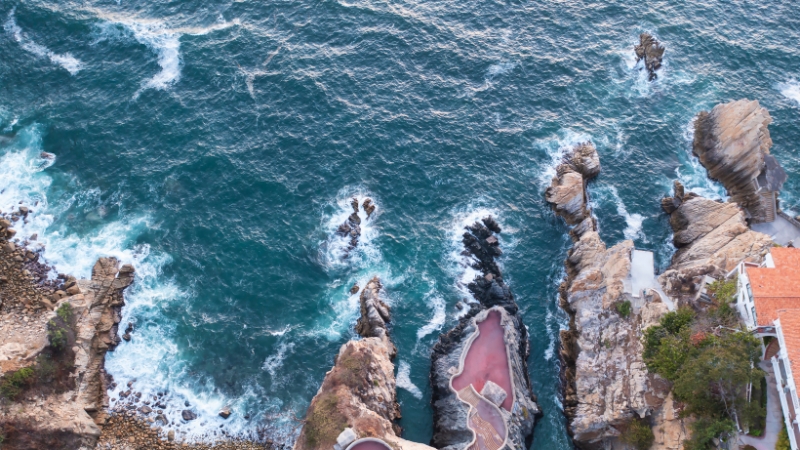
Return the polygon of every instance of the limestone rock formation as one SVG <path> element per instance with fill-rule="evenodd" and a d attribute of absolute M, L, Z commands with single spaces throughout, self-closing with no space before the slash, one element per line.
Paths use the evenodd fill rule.
<path fill-rule="evenodd" d="M 396 351 L 388 336 L 389 307 L 380 299 L 381 284 L 376 276 L 365 287 L 360 295 L 361 313 L 357 328 L 363 339 L 349 341 L 341 347 L 333 368 L 328 373 L 308 409 L 304 426 L 294 446 L 295 450 L 332 449 L 337 443 L 337 438 L 347 428 L 351 429 L 358 438 L 377 437 L 403 450 L 430 450 L 428 446 L 408 441 L 399 437 L 399 427 L 393 422 L 400 417 L 399 405 L 396 400 L 396 383 L 392 359 Z"/>
<path fill-rule="evenodd" d="M 564 408 L 576 446 L 583 449 L 622 448 L 617 438 L 634 417 L 652 416 L 654 411 L 661 407 L 670 390 L 670 384 L 656 375 L 649 373 L 642 359 L 642 340 L 643 330 L 656 322 L 668 309 L 657 293 L 645 298 L 640 308 L 634 308 L 630 317 L 623 317 L 617 310 L 617 304 L 632 300 L 625 290 L 625 283 L 630 274 L 633 241 L 624 241 L 608 249 L 594 229 L 583 233 L 570 251 L 566 260 L 567 278 L 560 287 L 561 303 L 570 316 L 570 328 L 561 332 L 561 355 L 565 387 Z"/>
<path fill-rule="evenodd" d="M 43 385 L 35 384 L 14 399 L 7 399 L 1 407 L 5 425 L 14 431 L 6 438 L 8 444 L 26 448 L 93 448 L 101 432 L 100 428 L 107 418 L 105 410 L 108 404 L 106 390 L 109 380 L 104 369 L 105 353 L 118 344 L 117 331 L 123 299 L 123 290 L 132 283 L 134 270 L 130 265 L 120 266 L 115 258 L 101 258 L 94 266 L 91 280 L 79 280 L 67 290 L 73 294 L 58 300 L 58 313 L 50 309 L 55 305 L 46 297 L 47 289 L 35 283 L 36 278 L 25 274 L 14 253 L 7 251 L 1 255 L 0 265 L 5 279 L 14 281 L 5 284 L 6 294 L 0 318 L 16 322 L 13 326 L 0 328 L 0 368 L 3 376 L 25 367 L 31 367 L 40 376 L 44 376 L 48 362 L 59 368 L 60 361 L 75 368 L 63 378 L 56 374 L 55 379 Z M 16 290 L 9 290 L 9 284 L 15 284 Z M 6 249 L 11 248 L 5 242 L 0 242 Z M 17 314 L 27 314 L 21 321 Z M 16 342 L 21 338 L 27 342 Z M 53 447 L 54 443 L 64 447 Z"/>
<path fill-rule="evenodd" d="M 720 181 L 724 185 L 730 196 L 730 200 L 745 208 L 747 218 L 757 222 L 767 221 L 774 214 L 775 198 L 771 194 L 779 191 L 787 175 L 770 153 L 772 142 L 768 128 L 772 120 L 767 110 L 759 105 L 758 101 L 739 100 L 715 106 L 710 112 L 703 111 L 698 114 L 695 124 L 693 151 L 707 171 L 710 178 Z"/>
<path fill-rule="evenodd" d="M 768 235 L 750 230 L 746 224 L 744 211 L 737 204 L 728 202 L 724 203 L 707 199 L 692 192 L 684 192 L 683 186 L 676 180 L 674 196 L 662 199 L 662 207 L 670 216 L 670 224 L 674 233 L 673 242 L 678 251 L 673 255 L 670 267 L 659 278 L 664 290 L 673 297 L 686 301 L 693 300 L 704 276 L 719 277 L 725 275 L 743 260 L 760 261 L 773 243 Z"/>
<path fill-rule="evenodd" d="M 665 49 L 653 36 L 647 33 L 642 33 L 640 36 L 640 43 L 634 47 L 637 58 L 637 62 L 644 59 L 644 65 L 649 74 L 649 80 L 651 81 L 656 79 L 657 75 L 656 71 L 661 67 L 663 56 Z"/>
<path fill-rule="evenodd" d="M 564 218 L 567 223 L 571 225 L 577 224 L 590 216 L 587 206 L 588 198 L 586 191 L 586 182 L 600 172 L 600 162 L 594 145 L 588 142 L 577 145 L 565 156 L 563 161 L 556 169 L 557 174 L 553 179 L 545 194 L 547 202 L 552 204 L 556 214 Z"/>
<path fill-rule="evenodd" d="M 454 450 L 467 448 L 476 437 L 468 425 L 469 405 L 460 399 L 455 390 L 451 388 L 451 382 L 457 374 L 480 323 L 492 312 L 499 314 L 511 380 L 512 392 L 505 393 L 514 397 L 509 409 L 498 408 L 507 427 L 507 439 L 502 449 L 528 448 L 531 443 L 535 420 L 540 411 L 528 377 L 527 360 L 530 351 L 528 334 L 519 314 L 513 295 L 505 283 L 495 260 L 501 253 L 495 233 L 500 233 L 500 227 L 490 216 L 481 221 L 469 226 L 463 236 L 464 254 L 474 261 L 473 267 L 482 274 L 467 286 L 477 301 L 453 329 L 441 335 L 432 352 L 431 382 L 433 391 L 434 430 L 431 445 L 440 449 Z"/>

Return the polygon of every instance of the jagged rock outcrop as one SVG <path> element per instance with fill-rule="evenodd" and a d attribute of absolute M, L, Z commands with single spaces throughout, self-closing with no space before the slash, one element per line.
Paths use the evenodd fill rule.
<path fill-rule="evenodd" d="M 505 283 L 495 258 L 502 254 L 496 234 L 502 230 L 494 219 L 488 217 L 468 227 L 463 236 L 464 255 L 473 258 L 473 267 L 482 274 L 467 286 L 477 301 L 453 329 L 441 335 L 432 352 L 431 384 L 433 392 L 434 430 L 431 445 L 437 448 L 450 450 L 465 449 L 474 440 L 474 434 L 468 426 L 468 405 L 461 401 L 451 386 L 451 381 L 459 370 L 464 355 L 477 329 L 478 324 L 494 311 L 500 314 L 506 353 L 509 361 L 513 392 L 514 403 L 510 410 L 500 409 L 508 429 L 508 439 L 503 449 L 513 449 L 528 448 L 531 444 L 536 417 L 541 414 L 528 377 L 527 360 L 530 351 L 528 333 L 518 313 L 518 308 L 509 287 Z"/>
<path fill-rule="evenodd" d="M 673 242 L 678 251 L 673 255 L 670 267 L 658 278 L 667 294 L 684 302 L 693 300 L 705 275 L 718 278 L 728 273 L 742 260 L 760 261 L 773 243 L 768 235 L 748 229 L 743 210 L 736 203 L 709 200 L 692 192 L 686 192 L 683 186 L 676 180 L 674 190 L 674 196 L 662 199 L 662 207 L 670 216 L 670 224 L 674 233 Z"/>
<path fill-rule="evenodd" d="M 552 206 L 557 215 L 563 217 L 568 224 L 573 225 L 578 224 L 590 215 L 587 207 L 588 201 L 586 190 L 586 182 L 597 175 L 600 171 L 600 161 L 593 143 L 586 142 L 578 145 L 565 156 L 563 161 L 556 169 L 557 174 L 553 179 L 545 194 L 546 199 Z"/>
<path fill-rule="evenodd" d="M 6 442 L 16 448 L 94 448 L 106 418 L 105 408 L 109 405 L 106 392 L 109 379 L 104 370 L 105 353 L 118 344 L 117 331 L 123 299 L 123 290 L 133 282 L 134 270 L 129 264 L 121 267 L 115 258 L 101 258 L 94 266 L 91 279 L 72 281 L 66 292 L 60 291 L 49 301 L 47 286 L 36 283 L 36 278 L 26 269 L 22 269 L 24 263 L 18 256 L 19 249 L 9 252 L 8 241 L 0 243 L 7 250 L 0 255 L 6 293 L 0 319 L 14 325 L 0 328 L 0 368 L 4 376 L 24 368 L 31 368 L 36 377 L 29 381 L 27 388 L 13 398 L 3 399 L 2 424 L 6 429 Z M 17 285 L 16 291 L 9 289 L 8 284 Z"/>
<path fill-rule="evenodd" d="M 663 56 L 665 49 L 653 36 L 647 33 L 642 33 L 640 36 L 640 43 L 634 47 L 637 58 L 637 62 L 644 59 L 644 65 L 649 74 L 648 79 L 651 81 L 656 79 L 657 75 L 656 71 L 661 67 Z"/>
<path fill-rule="evenodd" d="M 331 371 L 327 373 L 321 386 L 308 408 L 305 423 L 294 446 L 295 450 L 332 449 L 337 442 L 337 437 L 349 427 L 358 438 L 377 437 L 403 450 L 430 450 L 428 446 L 408 441 L 399 437 L 399 428 L 394 421 L 400 418 L 400 407 L 396 400 L 396 383 L 392 359 L 397 351 L 389 339 L 388 324 L 390 317 L 390 309 L 380 298 L 381 285 L 377 276 L 367 284 L 360 295 L 361 313 L 357 328 L 363 339 L 349 341 L 342 346 Z"/>
<path fill-rule="evenodd" d="M 336 234 L 341 237 L 349 239 L 348 245 L 344 254 L 345 258 L 358 244 L 358 240 L 361 235 L 361 219 L 359 215 L 360 208 L 364 210 L 369 219 L 376 209 L 376 206 L 371 198 L 365 198 L 360 207 L 358 198 L 351 198 L 351 205 L 353 212 L 337 229 Z"/>
<path fill-rule="evenodd" d="M 559 289 L 561 306 L 570 316 L 569 329 L 561 332 L 562 381 L 564 386 L 564 410 L 568 420 L 569 430 L 577 447 L 583 449 L 626 448 L 618 437 L 634 418 L 648 418 L 657 428 L 666 424 L 663 405 L 671 387 L 666 380 L 648 372 L 642 357 L 642 339 L 644 329 L 655 323 L 669 309 L 658 293 L 653 292 L 640 299 L 633 299 L 630 287 L 633 241 L 626 240 L 608 249 L 597 232 L 597 222 L 585 206 L 578 222 L 575 216 L 564 216 L 568 223 L 576 225 L 569 231 L 574 245 L 569 251 L 565 264 L 567 276 Z M 546 200 L 552 204 L 557 213 L 567 209 L 557 201 L 570 201 L 546 195 Z M 626 302 L 632 305 L 629 317 L 624 317 L 617 308 Z M 581 174 L 582 185 L 599 171 L 599 161 L 596 170 Z M 662 446 L 654 448 L 670 448 L 671 441 Z M 577 149 L 568 158 L 574 160 Z M 553 187 L 559 183 L 559 179 L 553 179 Z"/>
<path fill-rule="evenodd" d="M 739 100 L 715 106 L 710 112 L 703 111 L 698 114 L 695 123 L 693 151 L 708 172 L 709 177 L 722 183 L 728 192 L 731 201 L 737 203 L 745 209 L 748 218 L 755 222 L 767 221 L 773 213 L 775 198 L 768 193 L 779 192 L 787 175 L 770 153 L 772 142 L 768 128 L 772 120 L 767 110 L 759 105 L 758 101 Z"/>
<path fill-rule="evenodd" d="M 630 316 L 622 317 L 616 306 L 632 299 L 625 289 L 626 279 L 630 276 L 633 241 L 624 241 L 608 249 L 594 229 L 582 234 L 569 252 L 566 262 L 567 278 L 560 287 L 561 305 L 570 314 L 570 328 L 561 332 L 561 352 L 563 376 L 565 385 L 564 409 L 576 447 L 586 449 L 622 448 L 617 439 L 621 432 L 634 418 L 652 416 L 653 412 L 661 407 L 670 390 L 670 384 L 655 374 L 649 373 L 642 359 L 643 345 L 641 339 L 644 329 L 656 322 L 668 310 L 657 293 L 643 299 L 641 307 L 634 306 Z"/>

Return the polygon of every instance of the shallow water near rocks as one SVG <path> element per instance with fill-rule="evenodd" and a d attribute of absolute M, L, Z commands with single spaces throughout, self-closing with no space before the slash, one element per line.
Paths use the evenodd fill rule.
<path fill-rule="evenodd" d="M 392 335 L 398 347 L 404 438 L 427 443 L 431 435 L 429 352 L 439 333 L 454 324 L 468 295 L 462 283 L 474 275 L 460 260 L 460 229 L 476 217 L 492 213 L 503 227 L 501 264 L 531 334 L 530 374 L 544 414 L 536 429 L 533 449 L 571 449 L 558 396 L 558 332 L 567 322 L 556 303 L 568 231 L 543 202 L 543 192 L 564 149 L 586 139 L 597 145 L 604 171 L 589 189 L 602 236 L 609 245 L 631 237 L 639 248 L 656 251 L 656 265 L 664 269 L 672 252 L 669 226 L 658 205 L 676 177 L 695 192 L 718 198 L 725 195 L 690 155 L 691 121 L 698 111 L 741 96 L 758 99 L 772 114 L 773 153 L 791 174 L 782 197 L 783 208 L 800 214 L 800 161 L 793 145 L 800 140 L 800 96 L 797 41 L 800 15 L 791 3 L 669 2 L 460 2 L 371 1 L 271 2 L 216 0 L 46 2 L 36 0 L 0 2 L 0 211 L 22 202 L 33 211 L 20 237 L 37 233 L 46 257 L 62 271 L 88 277 L 97 256 L 112 255 L 137 266 L 137 281 L 128 293 L 123 322 L 136 325 L 132 337 L 107 358 L 107 368 L 122 389 L 129 380 L 146 395 L 167 391 L 167 416 L 178 425 L 178 439 L 250 434 L 259 428 L 278 441 L 291 442 L 308 405 L 342 343 L 351 338 L 359 304 L 349 288 L 380 275 L 394 313 Z M 364 227 L 362 244 L 343 261 L 337 257 L 343 245 L 333 233 L 349 212 L 350 197 L 372 197 L 379 208 Z M 642 31 L 652 32 L 667 48 L 659 78 L 650 84 L 632 52 Z M 189 407 L 199 418 L 184 424 L 178 417 Z M 227 421 L 216 415 L 227 404 L 234 412 Z"/>

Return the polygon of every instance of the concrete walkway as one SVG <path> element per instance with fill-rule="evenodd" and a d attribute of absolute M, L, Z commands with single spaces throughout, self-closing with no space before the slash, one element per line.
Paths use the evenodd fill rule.
<path fill-rule="evenodd" d="M 775 221 L 770 223 L 758 223 L 752 224 L 750 228 L 755 231 L 761 232 L 772 237 L 773 241 L 781 245 L 785 246 L 791 241 L 793 241 L 794 245 L 800 247 L 800 230 L 785 218 L 777 214 Z"/>
<path fill-rule="evenodd" d="M 767 373 L 767 410 L 766 425 L 764 435 L 760 437 L 756 437 L 745 435 L 739 435 L 739 440 L 742 445 L 750 445 L 759 450 L 774 450 L 779 434 L 783 427 L 783 418 L 777 386 L 772 365 L 770 361 L 762 361 L 758 366 Z"/>

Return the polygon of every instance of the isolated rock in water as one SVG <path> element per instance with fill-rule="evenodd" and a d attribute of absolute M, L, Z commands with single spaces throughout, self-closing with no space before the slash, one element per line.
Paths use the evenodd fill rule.
<path fill-rule="evenodd" d="M 564 158 L 562 163 L 556 169 L 557 174 L 553 179 L 545 194 L 546 201 L 551 204 L 556 214 L 564 218 L 567 223 L 571 225 L 578 224 L 590 216 L 588 208 L 588 196 L 586 190 L 586 182 L 597 175 L 600 171 L 600 162 L 594 145 L 590 143 L 582 143 L 573 148 Z"/>
<path fill-rule="evenodd" d="M 230 407 L 225 406 L 227 407 L 222 408 L 219 413 L 219 416 L 225 419 L 229 418 L 231 416 L 232 412 L 230 408 Z"/>
<path fill-rule="evenodd" d="M 657 78 L 656 71 L 661 67 L 663 55 L 666 49 L 651 35 L 647 33 L 642 33 L 640 36 L 640 43 L 634 47 L 637 58 L 637 62 L 643 59 L 644 61 L 645 67 L 649 74 L 649 80 L 651 81 Z"/>
<path fill-rule="evenodd" d="M 300 450 L 323 449 L 333 448 L 344 431 L 350 427 L 357 437 L 377 437 L 402 450 L 433 450 L 426 445 L 410 442 L 399 437 L 399 430 L 393 422 L 400 417 L 400 410 L 396 398 L 396 383 L 392 359 L 396 351 L 389 337 L 387 325 L 390 319 L 390 309 L 380 298 L 382 286 L 377 276 L 365 286 L 360 297 L 361 303 L 361 314 L 357 328 L 363 339 L 349 341 L 341 347 L 333 368 L 327 374 L 307 411 L 305 423 L 293 449 Z"/>
<path fill-rule="evenodd" d="M 197 416 L 193 411 L 189 410 L 183 410 L 181 415 L 183 419 L 183 420 L 188 421 L 194 420 L 198 417 Z"/>
<path fill-rule="evenodd" d="M 768 128 L 772 120 L 767 110 L 759 105 L 758 101 L 739 100 L 715 106 L 710 112 L 703 111 L 699 113 L 695 121 L 693 151 L 707 171 L 710 178 L 720 181 L 725 187 L 730 197 L 730 201 L 737 203 L 745 209 L 748 218 L 755 222 L 771 221 L 775 210 L 775 193 L 779 192 L 787 176 L 780 165 L 770 153 L 772 142 Z"/>
<path fill-rule="evenodd" d="M 348 245 L 343 256 L 346 258 L 349 254 L 358 244 L 362 232 L 361 225 L 361 218 L 358 214 L 360 210 L 359 207 L 359 200 L 354 197 L 350 202 L 353 212 L 337 229 L 336 234 L 339 236 L 348 240 Z M 369 219 L 376 208 L 376 206 L 369 197 L 363 201 L 363 207 Z"/>
<path fill-rule="evenodd" d="M 434 431 L 431 444 L 436 448 L 452 450 L 466 448 L 475 440 L 494 440 L 500 448 L 508 449 L 529 448 L 535 420 L 540 413 L 528 376 L 526 360 L 529 354 L 529 338 L 510 289 L 505 284 L 495 258 L 501 254 L 493 229 L 501 229 L 494 219 L 488 218 L 467 227 L 463 237 L 464 253 L 475 260 L 473 267 L 481 273 L 467 286 L 477 301 L 453 329 L 441 335 L 432 352 L 431 382 L 433 391 Z M 485 413 L 502 419 L 491 423 L 486 420 Z M 478 370 L 482 363 L 491 366 L 490 373 Z"/>
<path fill-rule="evenodd" d="M 704 276 L 720 277 L 728 273 L 743 259 L 759 263 L 773 242 L 768 235 L 748 229 L 743 210 L 735 203 L 724 203 L 707 199 L 692 192 L 684 192 L 683 186 L 676 182 L 675 187 L 675 196 L 662 199 L 662 208 L 670 214 L 670 224 L 674 232 L 673 242 L 677 250 L 672 258 L 670 267 L 658 278 L 667 294 L 686 302 L 693 300 Z"/>

